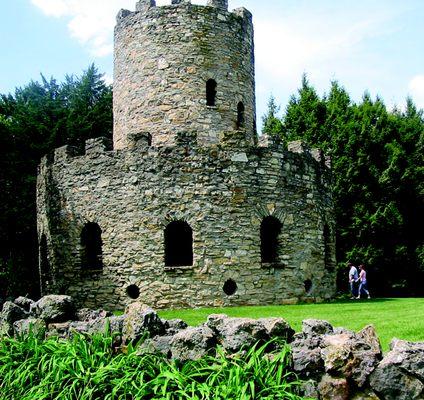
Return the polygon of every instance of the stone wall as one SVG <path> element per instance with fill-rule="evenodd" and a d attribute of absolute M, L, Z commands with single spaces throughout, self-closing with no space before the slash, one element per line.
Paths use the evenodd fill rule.
<path fill-rule="evenodd" d="M 127 290 L 130 285 L 136 285 L 140 291 L 140 300 L 157 308 L 260 304 L 291 303 L 300 299 L 313 301 L 328 298 L 335 293 L 335 255 L 333 205 L 330 187 L 331 173 L 322 154 L 307 149 L 299 143 L 290 145 L 291 151 L 286 151 L 277 143 L 271 143 L 266 147 L 249 146 L 241 131 L 239 137 L 230 132 L 222 137 L 219 146 L 199 147 L 195 137 L 179 135 L 177 146 L 150 147 L 146 136 L 141 136 L 132 149 L 111 152 L 105 139 L 88 140 L 85 155 L 77 155 L 71 147 L 60 148 L 42 160 L 37 183 L 38 229 L 39 239 L 48 243 L 44 262 L 49 268 L 49 272 L 42 271 L 44 293 L 57 291 L 75 296 L 80 305 L 119 309 L 130 301 Z M 193 266 L 169 268 L 164 264 L 164 230 L 169 222 L 177 220 L 186 221 L 193 229 Z M 102 253 L 103 271 L 83 271 L 81 255 L 81 231 L 88 222 L 96 223 L 101 227 L 103 246 Z M 263 218 L 272 215 L 283 224 L 278 240 L 278 258 L 272 263 L 262 263 L 260 229 Z M 230 280 L 236 282 L 237 288 L 233 295 L 225 295 L 223 285 Z"/>
<path fill-rule="evenodd" d="M 124 315 L 116 316 L 105 310 L 77 309 L 69 296 L 44 296 L 37 302 L 21 297 L 12 302 L 6 302 L 0 314 L 0 341 L 2 335 L 14 335 L 20 338 L 30 332 L 43 338 L 53 336 L 70 338 L 79 333 L 83 335 L 113 333 L 115 347 L 137 342 L 139 354 L 153 353 L 181 361 L 196 360 L 206 355 L 214 356 L 218 344 L 227 356 L 242 352 L 258 344 L 269 343 L 265 351 L 274 355 L 281 350 L 281 344 L 290 343 L 292 364 L 286 367 L 286 371 L 295 372 L 302 382 L 300 394 L 309 399 L 330 400 L 422 400 L 424 396 L 424 343 L 415 343 L 394 339 L 387 354 L 383 355 L 379 339 L 373 326 L 368 326 L 357 333 L 343 328 L 335 328 L 326 321 L 310 319 L 302 321 L 302 332 L 296 333 L 283 318 L 232 318 L 222 314 L 209 316 L 206 322 L 196 327 L 188 327 L 183 320 L 162 320 L 153 309 L 141 303 L 133 303 L 128 306 Z"/>
<path fill-rule="evenodd" d="M 138 3 L 135 12 L 123 10 L 119 13 L 115 30 L 114 83 L 114 149 L 122 149 L 131 145 L 131 135 L 148 131 L 152 136 L 153 145 L 175 144 L 178 132 L 197 132 L 198 144 L 218 143 L 220 132 L 237 129 L 237 103 L 242 102 L 245 108 L 244 127 L 250 141 L 256 141 L 254 54 L 252 15 L 244 7 L 228 13 L 226 1 L 210 1 L 208 6 L 193 5 L 188 1 L 172 1 L 173 5 L 157 7 L 154 1 L 144 0 Z M 215 106 L 206 106 L 206 83 L 210 78 L 217 82 Z"/>

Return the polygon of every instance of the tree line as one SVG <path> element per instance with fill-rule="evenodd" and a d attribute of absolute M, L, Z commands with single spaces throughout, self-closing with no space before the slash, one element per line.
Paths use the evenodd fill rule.
<path fill-rule="evenodd" d="M 408 98 L 405 110 L 398 109 L 388 110 L 381 98 L 373 99 L 366 93 L 359 103 L 353 102 L 346 90 L 336 82 L 332 83 L 328 93 L 320 97 L 304 75 L 300 90 L 291 99 L 281 116 L 274 98 L 270 99 L 267 113 L 263 117 L 263 133 L 280 136 L 283 142 L 301 139 L 311 146 L 321 148 L 331 157 L 334 176 L 334 196 L 336 208 L 337 255 L 340 269 L 339 287 L 345 289 L 344 264 L 347 260 L 368 265 L 372 286 L 380 295 L 423 295 L 424 261 L 423 228 L 424 120 L 423 112 Z M 112 137 L 112 87 L 106 83 L 94 64 L 79 76 L 66 76 L 63 83 L 41 76 L 41 82 L 33 81 L 11 94 L 0 95 L 0 146 L 2 153 L 0 160 L 0 298 L 25 294 L 36 297 L 39 289 L 35 199 L 37 167 L 42 156 L 65 143 L 81 147 L 86 139 L 102 136 Z"/>
<path fill-rule="evenodd" d="M 278 135 L 284 143 L 293 140 L 302 140 L 311 146 L 320 148 L 331 156 L 334 182 L 333 190 L 335 202 L 337 246 L 337 258 L 339 262 L 339 288 L 346 290 L 346 261 L 367 264 L 371 286 L 378 295 L 422 295 L 424 291 L 424 237 L 423 233 L 424 181 L 424 122 L 423 111 L 418 109 L 408 97 L 405 109 L 388 109 L 381 98 L 372 99 L 366 92 L 360 102 L 354 103 L 345 89 L 336 82 L 332 82 L 328 94 L 320 96 L 304 75 L 298 93 L 292 95 L 286 108 L 281 116 L 274 98 L 270 99 L 267 112 L 263 119 L 263 132 L 272 135 Z"/>
<path fill-rule="evenodd" d="M 37 167 L 41 158 L 47 153 L 65 144 L 83 146 L 85 139 L 103 136 L 112 137 L 112 87 L 107 85 L 95 66 L 91 65 L 81 76 L 67 75 L 62 83 L 41 76 L 41 82 L 33 81 L 21 88 L 17 88 L 13 94 L 0 94 L 0 148 L 2 152 L 0 159 L 0 298 L 26 294 L 36 297 L 39 291 L 38 262 L 38 248 L 36 228 L 36 206 L 35 202 Z"/>

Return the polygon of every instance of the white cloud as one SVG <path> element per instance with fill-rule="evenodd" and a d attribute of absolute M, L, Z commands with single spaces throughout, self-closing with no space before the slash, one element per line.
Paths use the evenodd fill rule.
<path fill-rule="evenodd" d="M 76 39 L 83 45 L 88 48 L 91 54 L 97 57 L 103 57 L 111 54 L 113 50 L 113 30 L 117 13 L 121 8 L 133 10 L 135 6 L 136 0 L 31 0 L 32 4 L 41 9 L 44 14 L 51 17 L 64 18 L 68 18 L 68 28 L 72 37 Z M 161 5 L 170 4 L 170 0 L 158 0 L 156 4 Z M 204 3 L 206 0 L 200 0 L 195 3 Z"/>
<path fill-rule="evenodd" d="M 420 75 L 418 75 L 413 78 L 412 79 L 409 84 L 409 90 L 414 101 L 418 107 L 424 109 L 424 74 Z"/>

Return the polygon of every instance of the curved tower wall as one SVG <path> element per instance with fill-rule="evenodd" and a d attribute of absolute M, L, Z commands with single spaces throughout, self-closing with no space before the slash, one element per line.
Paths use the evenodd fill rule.
<path fill-rule="evenodd" d="M 196 132 L 198 144 L 205 145 L 218 143 L 223 132 L 244 130 L 247 141 L 252 143 L 256 140 L 255 123 L 254 50 L 252 16 L 244 7 L 228 13 L 226 0 L 209 0 L 208 6 L 194 5 L 187 1 L 173 0 L 173 5 L 157 7 L 153 0 L 144 0 L 137 3 L 135 12 L 123 10 L 119 13 L 115 30 L 114 113 L 114 149 L 132 147 L 132 138 L 141 133 L 150 133 L 153 145 L 174 145 L 178 135 L 190 132 Z M 208 106 L 206 99 L 206 82 L 211 79 L 217 82 L 215 106 Z M 238 115 L 237 111 L 240 101 L 244 107 L 244 124 L 237 126 Z"/>

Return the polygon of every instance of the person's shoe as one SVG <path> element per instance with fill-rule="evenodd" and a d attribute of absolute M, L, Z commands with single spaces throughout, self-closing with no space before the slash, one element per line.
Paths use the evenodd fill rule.
<path fill-rule="evenodd" d="M 360 296 L 359 296 L 354 299 L 360 299 Z"/>
<path fill-rule="evenodd" d="M 357 298 L 353 296 L 349 299 L 355 299 Z"/>
<path fill-rule="evenodd" d="M 371 299 L 371 297 L 372 296 L 368 295 L 368 299 Z"/>

